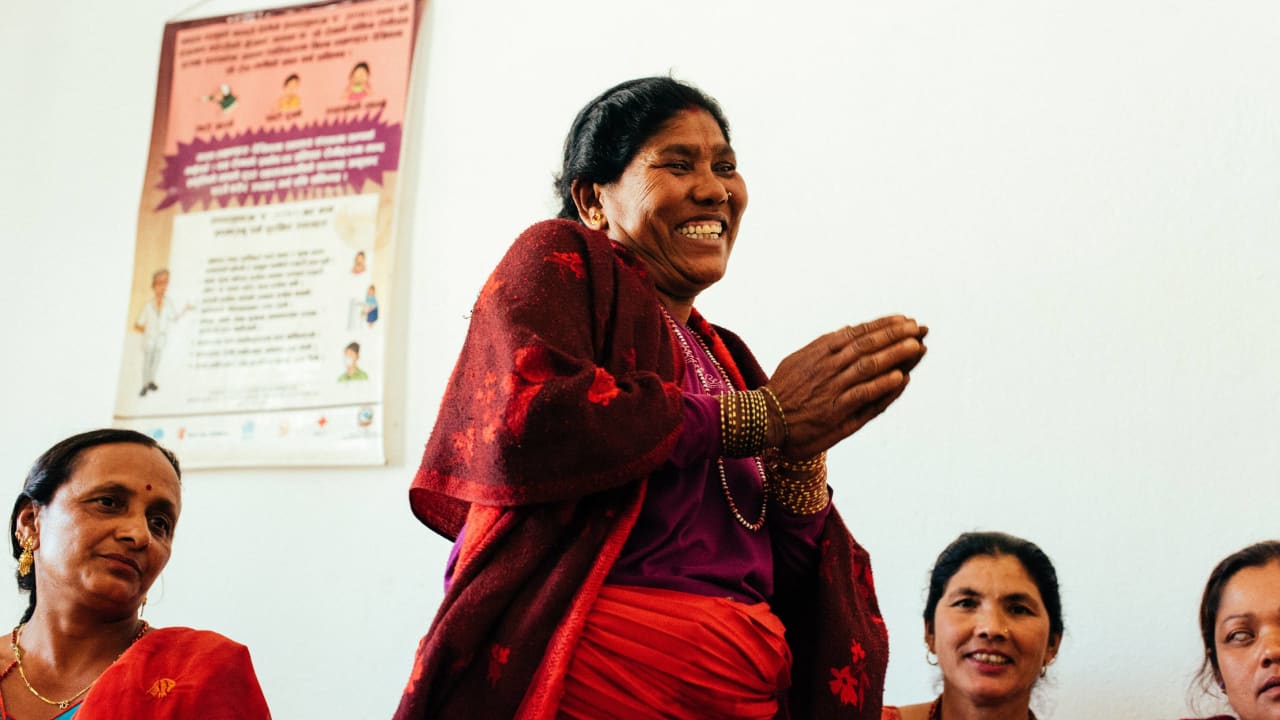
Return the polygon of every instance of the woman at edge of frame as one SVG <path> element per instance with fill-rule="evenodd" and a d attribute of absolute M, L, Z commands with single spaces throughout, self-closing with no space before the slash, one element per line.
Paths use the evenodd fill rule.
<path fill-rule="evenodd" d="M 28 607 L 0 650 L 0 717 L 4 720 L 172 720 L 267 720 L 271 717 L 246 647 L 214 632 L 183 627 L 152 628 L 141 616 L 148 589 L 168 564 L 181 508 L 180 468 L 176 456 L 148 436 L 126 429 L 100 429 L 77 434 L 58 442 L 35 461 L 14 504 L 10 525 L 18 588 L 29 593 Z"/>

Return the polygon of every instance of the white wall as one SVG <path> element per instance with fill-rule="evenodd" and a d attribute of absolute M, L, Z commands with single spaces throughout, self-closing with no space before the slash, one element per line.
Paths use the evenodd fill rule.
<path fill-rule="evenodd" d="M 421 35 L 403 234 L 407 284 L 384 307 L 403 343 L 402 416 L 392 420 L 393 460 L 385 469 L 192 472 L 185 477 L 185 508 L 173 559 L 146 612 L 154 623 L 213 627 L 249 645 L 276 717 L 387 717 L 395 706 L 416 644 L 440 599 L 439 578 L 448 547 L 411 518 L 404 495 L 480 284 L 513 235 L 552 210 L 549 184 L 566 128 L 579 105 L 615 81 L 670 70 L 719 97 L 729 115 L 752 200 L 729 276 L 699 302 L 705 314 L 745 335 L 767 368 L 821 331 L 888 312 L 910 312 L 931 326 L 930 352 L 898 406 L 831 455 L 838 506 L 872 555 L 893 649 L 886 698 L 900 703 L 932 698 L 935 678 L 924 662 L 919 616 L 926 573 L 937 552 L 963 529 L 1002 529 L 1037 540 L 1057 563 L 1065 596 L 1067 641 L 1040 699 L 1043 718 L 1179 718 L 1199 651 L 1194 616 L 1201 586 L 1215 560 L 1246 543 L 1277 535 L 1280 320 L 1280 6 L 1270 1 L 741 2 L 433 1 Z M 13 2 L 0 9 L 0 67 L 5 67 L 0 219 L 9 325 L 0 364 L 5 393 L 0 471 L 14 494 L 35 455 L 66 434 L 110 422 L 163 23 L 189 5 L 183 0 Z M 243 0 L 205 3 L 193 16 L 243 10 Z M 0 617 L 18 617 L 22 597 L 1 597 Z"/>

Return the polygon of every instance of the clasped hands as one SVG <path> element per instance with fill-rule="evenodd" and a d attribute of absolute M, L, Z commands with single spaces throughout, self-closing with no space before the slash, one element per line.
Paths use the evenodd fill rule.
<path fill-rule="evenodd" d="M 777 397 L 777 406 L 770 402 L 767 445 L 778 448 L 785 459 L 802 460 L 819 454 L 855 432 L 881 413 L 901 395 L 909 382 L 911 372 L 927 351 L 923 341 L 928 329 L 910 318 L 896 315 L 855 326 L 848 326 L 822 336 L 782 360 L 766 387 Z M 778 405 L 785 416 L 784 424 Z"/>

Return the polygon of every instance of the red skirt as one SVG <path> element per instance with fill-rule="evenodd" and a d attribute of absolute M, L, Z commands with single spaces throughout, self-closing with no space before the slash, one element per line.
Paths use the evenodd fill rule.
<path fill-rule="evenodd" d="M 626 586 L 604 585 L 586 620 L 565 680 L 559 711 L 559 718 L 594 720 L 601 718 L 773 718 L 778 710 L 778 697 L 789 687 L 791 659 L 782 624 L 766 603 L 748 605 L 725 598 L 709 597 L 675 591 Z"/>

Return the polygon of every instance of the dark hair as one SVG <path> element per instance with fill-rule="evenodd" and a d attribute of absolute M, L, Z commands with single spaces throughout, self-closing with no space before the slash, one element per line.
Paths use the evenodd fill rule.
<path fill-rule="evenodd" d="M 347 345 L 344 351 L 353 351 L 358 356 L 360 351 L 360 346 L 358 342 L 353 341 Z"/>
<path fill-rule="evenodd" d="M 1244 548 L 1226 557 L 1211 572 L 1202 597 L 1199 614 L 1200 629 L 1206 655 L 1197 676 L 1200 686 L 1207 691 L 1221 679 L 1217 656 L 1214 631 L 1222 593 L 1227 583 L 1240 571 L 1247 568 L 1264 566 L 1274 561 L 1280 561 L 1280 541 L 1263 541 Z"/>
<path fill-rule="evenodd" d="M 162 268 L 154 272 L 152 276 L 151 285 L 153 287 L 158 279 L 162 276 L 168 276 L 171 274 L 167 268 Z"/>
<path fill-rule="evenodd" d="M 717 101 L 690 85 L 665 76 L 633 79 L 616 85 L 592 100 L 578 113 L 565 140 L 562 169 L 553 183 L 562 203 L 558 217 L 573 220 L 581 219 L 571 191 L 575 181 L 606 184 L 616 181 L 639 149 L 679 112 L 690 109 L 703 109 L 714 118 L 728 143 L 730 139 L 729 126 Z"/>
<path fill-rule="evenodd" d="M 362 68 L 367 72 L 365 73 L 371 74 L 371 70 L 368 64 L 362 61 L 357 63 L 352 69 L 349 74 L 349 76 L 353 74 L 358 69 Z"/>
<path fill-rule="evenodd" d="M 923 616 L 926 628 L 932 630 L 937 606 L 950 580 L 968 560 L 977 555 L 997 556 L 1006 555 L 1017 558 L 1037 587 L 1049 617 L 1051 639 L 1060 638 L 1064 631 L 1059 587 L 1055 568 L 1045 553 L 1032 542 L 1009 534 L 997 532 L 971 532 L 962 534 L 940 553 L 931 573 L 929 589 Z"/>
<path fill-rule="evenodd" d="M 283 84 L 286 87 L 290 81 L 295 81 L 295 80 L 300 82 L 300 78 L 298 74 L 290 74 L 285 80 Z"/>
<path fill-rule="evenodd" d="M 10 532 L 12 555 L 16 560 L 21 555 L 22 549 L 16 536 L 16 530 L 19 514 L 29 504 L 45 506 L 51 502 L 56 492 L 72 475 L 82 454 L 87 450 L 97 446 L 119 443 L 134 443 L 159 450 L 169 462 L 180 480 L 181 474 L 178 460 L 171 451 L 161 446 L 151 437 L 132 430 L 108 428 L 84 432 L 62 440 L 43 453 L 35 462 L 29 471 L 22 490 L 15 501 L 11 515 Z M 30 592 L 29 604 L 21 620 L 25 622 L 31 618 L 37 602 L 35 573 L 17 577 L 18 589 Z"/>

